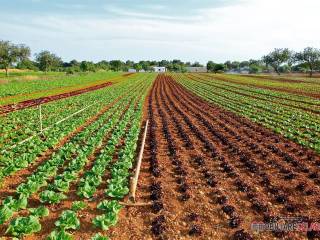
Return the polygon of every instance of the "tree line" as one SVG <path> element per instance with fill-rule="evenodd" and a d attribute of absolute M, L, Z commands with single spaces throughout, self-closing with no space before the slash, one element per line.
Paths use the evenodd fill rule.
<path fill-rule="evenodd" d="M 137 71 L 153 71 L 153 67 L 166 67 L 168 71 L 177 72 L 186 72 L 186 67 L 204 67 L 199 63 L 183 62 L 180 60 L 174 60 L 170 61 L 166 60 L 156 61 L 142 61 L 136 62 L 129 60 L 128 61 L 114 60 L 109 61 L 103 60 L 96 63 L 89 61 L 81 61 L 73 60 L 69 62 L 64 62 L 60 57 L 55 54 L 45 50 L 35 54 L 34 60 L 31 59 L 31 51 L 29 47 L 23 44 L 14 44 L 8 41 L 0 41 L 0 69 L 5 69 L 7 77 L 10 68 L 25 69 L 48 72 L 51 71 L 59 71 L 71 74 L 79 72 L 93 72 L 101 70 L 114 71 L 127 71 L 130 69 L 134 69 Z"/>
<path fill-rule="evenodd" d="M 10 68 L 27 69 L 38 71 L 39 70 L 46 72 L 51 71 L 60 71 L 69 73 L 84 72 L 92 72 L 100 70 L 115 71 L 127 71 L 134 68 L 137 71 L 152 71 L 154 67 L 166 67 L 168 71 L 177 72 L 186 72 L 188 67 L 204 67 L 198 62 L 192 63 L 179 60 L 145 61 L 136 62 L 128 60 L 129 61 L 113 60 L 109 61 L 103 60 L 99 62 L 95 63 L 91 61 L 81 61 L 73 60 L 69 62 L 64 62 L 60 57 L 55 54 L 45 50 L 35 54 L 34 60 L 31 59 L 31 51 L 29 47 L 23 44 L 14 44 L 9 41 L 0 40 L 0 68 L 5 70 L 7 77 Z M 252 59 L 248 61 L 227 61 L 224 63 L 217 63 L 210 61 L 206 64 L 207 71 L 216 73 L 221 72 L 246 72 L 250 73 L 269 72 L 273 71 L 279 74 L 289 72 L 308 72 L 311 77 L 313 73 L 320 70 L 320 50 L 316 48 L 308 47 L 300 52 L 295 52 L 285 48 L 274 49 L 273 51 L 258 60 Z"/>
<path fill-rule="evenodd" d="M 274 72 L 280 75 L 282 73 L 296 72 L 300 72 L 309 73 L 310 77 L 312 77 L 313 73 L 320 70 L 320 50 L 316 48 L 308 47 L 299 52 L 295 52 L 286 48 L 277 48 L 268 54 L 257 60 L 252 59 L 248 61 L 244 61 L 240 62 L 236 61 L 228 61 L 222 64 L 218 64 L 211 61 L 208 62 L 207 67 L 208 71 L 215 72 L 230 71 L 241 72 L 242 69 L 246 70 L 250 73 L 269 72 Z"/>

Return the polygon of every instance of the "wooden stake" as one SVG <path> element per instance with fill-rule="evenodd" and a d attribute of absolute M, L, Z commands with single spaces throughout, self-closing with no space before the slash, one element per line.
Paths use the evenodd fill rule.
<path fill-rule="evenodd" d="M 129 197 L 129 201 L 135 203 L 135 197 L 138 180 L 140 172 L 144 149 L 146 137 L 147 135 L 148 124 L 149 120 L 146 121 L 145 129 L 141 146 L 137 163 L 137 165 L 136 169 L 135 174 L 131 180 L 130 192 Z"/>
<path fill-rule="evenodd" d="M 43 133 L 43 129 L 42 116 L 42 112 L 41 103 L 39 106 L 39 111 L 40 125 L 40 133 L 42 134 Z"/>
<path fill-rule="evenodd" d="M 127 202 L 120 202 L 121 205 L 131 207 L 138 207 L 151 206 L 152 204 L 152 202 L 148 202 L 144 203 L 140 202 L 142 203 Z"/>

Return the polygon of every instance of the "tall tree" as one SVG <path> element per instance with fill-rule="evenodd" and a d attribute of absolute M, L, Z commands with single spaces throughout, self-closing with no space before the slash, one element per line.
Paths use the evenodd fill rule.
<path fill-rule="evenodd" d="M 294 57 L 296 61 L 302 64 L 305 64 L 309 69 L 309 74 L 311 78 L 313 74 L 313 72 L 317 67 L 319 63 L 320 59 L 320 50 L 315 48 L 309 47 L 307 47 L 301 52 L 296 53 Z"/>
<path fill-rule="evenodd" d="M 216 64 L 212 61 L 209 61 L 207 64 L 207 71 L 210 72 L 214 72 L 214 68 Z"/>
<path fill-rule="evenodd" d="M 240 68 L 249 67 L 250 64 L 249 61 L 242 61 L 241 63 L 240 61 L 240 65 L 239 63 Z"/>
<path fill-rule="evenodd" d="M 30 48 L 25 45 L 21 44 L 20 45 L 12 44 L 12 43 L 8 41 L 4 41 L 0 40 L 0 65 L 4 68 L 6 72 L 6 76 L 10 75 L 9 74 L 8 71 L 10 67 L 17 63 L 21 62 L 29 58 L 30 56 Z"/>
<path fill-rule="evenodd" d="M 225 62 L 224 65 L 225 65 L 227 70 L 231 70 L 233 66 L 231 61 L 229 60 Z"/>
<path fill-rule="evenodd" d="M 80 70 L 83 72 L 91 72 L 89 71 L 94 72 L 96 69 L 95 64 L 92 62 L 86 61 L 82 61 L 80 65 Z"/>
<path fill-rule="evenodd" d="M 135 63 L 133 67 L 133 68 L 138 72 L 143 69 L 142 65 L 139 63 Z"/>
<path fill-rule="evenodd" d="M 49 71 L 58 67 L 62 64 L 62 62 L 61 58 L 54 54 L 49 52 L 50 51 L 43 51 L 37 54 L 36 55 L 36 60 L 39 66 L 40 70 L 41 70 L 47 73 Z"/>
<path fill-rule="evenodd" d="M 192 67 L 203 67 L 203 65 L 198 62 L 194 62 L 191 66 Z"/>
<path fill-rule="evenodd" d="M 281 65 L 288 62 L 292 56 L 292 54 L 288 48 L 283 48 L 285 49 L 276 49 L 267 55 L 262 57 L 263 62 L 265 62 L 267 66 L 271 66 L 278 75 L 280 75 L 280 71 L 279 69 Z"/>
<path fill-rule="evenodd" d="M 150 71 L 151 69 L 150 61 L 140 61 L 139 63 L 142 67 L 142 69 L 146 71 Z"/>
<path fill-rule="evenodd" d="M 109 70 L 110 66 L 108 61 L 104 60 L 101 61 L 96 64 L 95 64 L 97 69 L 108 70 Z"/>
<path fill-rule="evenodd" d="M 215 64 L 213 70 L 215 73 L 222 72 L 226 69 L 226 66 L 223 64 Z"/>
<path fill-rule="evenodd" d="M 133 68 L 134 64 L 135 64 L 134 61 L 128 60 L 125 62 L 126 67 L 129 69 L 129 68 Z"/>
<path fill-rule="evenodd" d="M 233 61 L 231 64 L 232 69 L 239 70 L 240 66 L 240 62 L 236 61 Z"/>
<path fill-rule="evenodd" d="M 122 69 L 123 65 L 123 63 L 119 60 L 114 60 L 110 61 L 110 64 L 111 70 L 116 71 L 120 71 Z"/>
<path fill-rule="evenodd" d="M 36 71 L 40 69 L 37 67 L 37 63 L 29 59 L 24 59 L 26 60 L 23 60 L 17 63 L 16 68 L 19 69 L 25 69 L 32 70 Z"/>
<path fill-rule="evenodd" d="M 70 61 L 69 64 L 71 67 L 79 67 L 80 65 L 80 63 L 76 60 L 74 59 Z"/>
<path fill-rule="evenodd" d="M 158 67 L 169 67 L 167 66 L 171 63 L 169 61 L 165 60 L 161 60 L 158 65 L 160 66 Z"/>

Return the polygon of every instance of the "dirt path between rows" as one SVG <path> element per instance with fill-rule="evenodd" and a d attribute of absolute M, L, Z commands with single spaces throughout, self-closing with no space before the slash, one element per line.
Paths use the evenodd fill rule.
<path fill-rule="evenodd" d="M 300 107 L 291 104 L 291 102 L 295 103 L 300 104 L 300 103 L 317 107 L 319 107 L 319 104 L 301 100 L 285 98 L 286 97 L 274 96 L 263 93 L 258 93 L 262 96 L 271 97 L 269 98 L 280 99 L 277 101 L 271 101 L 278 104 L 282 104 L 286 106 L 299 108 Z M 257 96 L 257 92 L 247 89 L 242 89 L 239 85 L 238 87 L 234 86 L 231 86 L 225 83 L 220 83 L 222 89 L 246 96 L 253 98 L 265 100 L 266 99 Z M 189 75 L 187 76 L 193 80 L 194 80 L 210 86 L 216 87 L 216 85 L 212 85 L 208 80 L 213 80 L 215 79 L 209 76 L 202 76 L 207 78 L 200 78 L 199 76 L 193 75 Z M 313 109 L 302 107 L 300 108 L 306 111 L 313 111 Z M 253 95 L 247 94 L 243 94 L 243 92 L 247 92 L 255 94 Z M 283 103 L 285 101 L 288 103 Z M 227 88 L 222 88 L 222 87 L 226 87 Z M 234 89 L 233 91 L 230 89 Z M 242 93 L 240 92 L 243 91 Z"/>
<path fill-rule="evenodd" d="M 285 76 L 274 76 L 256 75 L 251 75 L 245 74 L 242 76 L 258 79 L 256 78 L 262 79 L 274 81 L 279 82 L 296 83 L 305 83 L 318 84 L 316 85 L 320 84 L 320 82 L 315 82 L 311 80 L 308 80 L 309 76 L 302 76 L 306 78 L 306 80 L 294 79 L 289 79 Z M 300 77 L 302 77 L 301 75 Z"/>
<path fill-rule="evenodd" d="M 33 99 L 20 102 L 16 104 L 12 104 L 3 106 L 0 107 L 0 115 L 27 108 L 33 107 L 42 104 L 62 99 L 67 98 L 78 95 L 93 91 L 107 87 L 112 85 L 115 84 L 111 82 L 107 82 L 102 84 L 101 84 L 81 89 L 65 93 L 50 96 L 38 98 L 39 99 Z"/>
<path fill-rule="evenodd" d="M 283 87 L 276 88 L 278 87 L 272 87 L 253 84 L 245 83 L 235 80 L 230 79 L 226 77 L 217 76 L 213 76 L 211 77 L 217 80 L 233 83 L 250 87 L 251 86 L 258 88 L 264 89 L 277 91 L 280 92 L 284 92 L 299 95 L 311 97 L 318 99 L 320 99 L 320 94 L 316 93 L 311 93 L 298 90 L 282 88 Z"/>
<path fill-rule="evenodd" d="M 153 201 L 153 206 L 135 208 L 133 207 L 122 209 L 118 225 L 110 231 L 113 239 L 252 239 L 272 239 L 276 237 L 283 239 L 307 239 L 307 234 L 299 232 L 268 232 L 256 233 L 251 230 L 251 223 L 257 221 L 267 223 L 279 221 L 281 216 L 293 217 L 304 222 L 319 222 L 319 195 L 320 178 L 317 173 L 320 165 L 320 156 L 248 120 L 209 103 L 196 96 L 174 81 L 170 76 L 158 75 L 146 104 L 145 117 L 150 119 L 150 124 L 138 191 L 138 201 Z M 308 237 L 316 236 L 318 233 L 308 231 Z"/>

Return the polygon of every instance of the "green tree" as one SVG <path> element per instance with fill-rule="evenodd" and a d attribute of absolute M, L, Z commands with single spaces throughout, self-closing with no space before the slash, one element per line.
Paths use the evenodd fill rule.
<path fill-rule="evenodd" d="M 260 66 L 256 64 L 251 64 L 249 67 L 249 73 L 254 74 L 256 74 L 260 72 L 261 70 Z"/>
<path fill-rule="evenodd" d="M 9 74 L 9 68 L 13 66 L 13 64 L 15 64 L 27 59 L 30 57 L 30 48 L 25 45 L 21 44 L 20 45 L 12 44 L 11 42 L 7 41 L 2 41 L 1 39 L 0 44 L 0 65 L 4 68 L 6 72 L 6 76 L 10 75 Z"/>
<path fill-rule="evenodd" d="M 279 71 L 282 73 L 289 73 L 291 71 L 291 67 L 287 64 L 286 64 L 284 65 L 283 65 L 279 67 Z"/>
<path fill-rule="evenodd" d="M 191 67 L 203 67 L 203 65 L 198 62 L 196 62 L 192 64 Z"/>
<path fill-rule="evenodd" d="M 229 61 L 227 61 L 223 64 L 226 66 L 226 70 L 230 70 L 234 68 L 233 67 L 232 62 L 228 60 Z"/>
<path fill-rule="evenodd" d="M 283 48 L 285 49 L 276 49 L 267 55 L 262 58 L 263 62 L 265 62 L 267 66 L 271 66 L 278 75 L 280 75 L 279 67 L 283 64 L 288 62 L 292 56 L 292 54 L 288 48 Z"/>
<path fill-rule="evenodd" d="M 134 69 L 138 72 L 143 69 L 142 65 L 138 63 L 135 63 L 133 67 L 134 67 Z"/>
<path fill-rule="evenodd" d="M 309 74 L 311 78 L 313 74 L 313 72 L 319 65 L 318 66 L 320 59 L 320 50 L 315 48 L 310 47 L 306 47 L 302 52 L 299 52 L 294 55 L 294 59 L 298 62 L 302 64 L 305 64 L 309 70 Z"/>
<path fill-rule="evenodd" d="M 75 60 L 71 60 L 69 64 L 70 67 L 80 67 L 80 64 L 77 60 L 73 59 Z"/>
<path fill-rule="evenodd" d="M 29 59 L 25 59 L 21 61 L 17 63 L 17 64 L 16 68 L 19 69 L 25 69 L 37 71 L 40 69 L 37 67 L 37 63 L 33 61 L 32 61 Z"/>
<path fill-rule="evenodd" d="M 111 61 L 110 62 L 110 66 L 111 70 L 116 71 L 121 71 L 123 66 L 123 63 L 119 60 L 113 60 Z"/>
<path fill-rule="evenodd" d="M 80 65 L 80 70 L 83 72 L 95 72 L 96 70 L 95 64 L 92 62 L 86 61 L 82 61 Z"/>
<path fill-rule="evenodd" d="M 127 69 L 134 68 L 134 63 L 135 65 L 134 61 L 128 60 L 125 62 L 125 65 Z"/>
<path fill-rule="evenodd" d="M 214 67 L 213 71 L 216 73 L 225 71 L 226 67 L 224 64 L 215 64 Z"/>
<path fill-rule="evenodd" d="M 231 68 L 237 70 L 239 70 L 240 66 L 240 62 L 236 61 L 233 61 L 231 64 Z"/>
<path fill-rule="evenodd" d="M 212 61 L 209 61 L 207 64 L 207 70 L 210 72 L 214 72 L 214 68 L 216 64 Z"/>
<path fill-rule="evenodd" d="M 150 61 L 141 61 L 138 63 L 142 66 L 142 70 L 143 69 L 146 71 L 150 71 L 151 69 L 151 65 Z"/>
<path fill-rule="evenodd" d="M 169 67 L 167 66 L 171 63 L 170 62 L 166 60 L 163 60 L 159 62 L 158 65 L 160 67 Z"/>
<path fill-rule="evenodd" d="M 240 65 L 239 63 L 240 68 L 249 67 L 250 64 L 249 61 L 242 61 L 241 63 L 240 61 Z"/>
<path fill-rule="evenodd" d="M 39 66 L 40 70 L 41 70 L 47 73 L 47 72 L 57 68 L 62 65 L 62 61 L 61 58 L 54 54 L 49 52 L 50 51 L 43 51 L 37 54 L 36 55 L 36 60 Z"/>
<path fill-rule="evenodd" d="M 106 71 L 110 69 L 110 66 L 108 61 L 104 60 L 101 61 L 96 64 L 96 69 L 99 69 L 106 70 Z"/>

